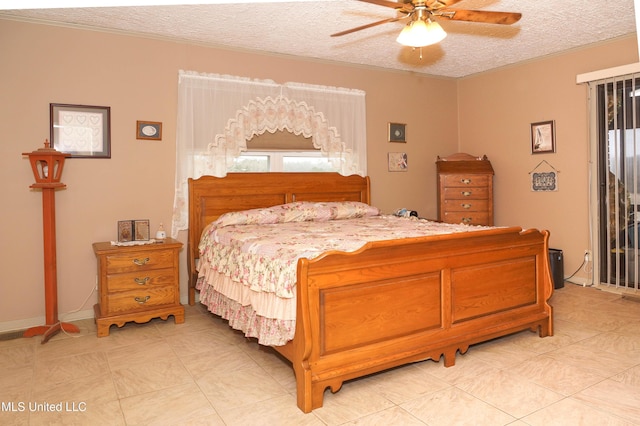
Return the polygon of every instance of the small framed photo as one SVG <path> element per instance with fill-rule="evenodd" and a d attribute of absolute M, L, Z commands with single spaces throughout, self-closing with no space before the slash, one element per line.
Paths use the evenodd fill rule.
<path fill-rule="evenodd" d="M 406 143 L 407 139 L 406 138 L 406 124 L 398 123 L 388 123 L 388 138 L 389 142 L 395 142 Z"/>
<path fill-rule="evenodd" d="M 408 159 L 406 153 L 396 152 L 389 152 L 388 155 L 388 172 L 402 172 L 408 170 Z"/>
<path fill-rule="evenodd" d="M 51 103 L 50 108 L 50 136 L 51 146 L 58 151 L 69 154 L 74 158 L 110 158 L 110 107 L 62 104 Z"/>
<path fill-rule="evenodd" d="M 134 220 L 134 241 L 148 241 L 150 238 L 150 227 L 149 220 Z"/>
<path fill-rule="evenodd" d="M 150 240 L 150 227 L 149 220 L 125 220 L 121 221 L 118 221 L 118 242 L 142 241 L 146 241 Z"/>
<path fill-rule="evenodd" d="M 129 220 L 124 221 L 118 221 L 118 242 L 128 242 L 133 241 L 133 221 Z"/>
<path fill-rule="evenodd" d="M 147 140 L 162 140 L 162 122 L 142 121 L 136 121 L 136 139 Z"/>
<path fill-rule="evenodd" d="M 531 144 L 532 154 L 545 153 L 554 153 L 556 149 L 555 138 L 555 122 L 553 120 L 534 123 L 531 124 Z"/>

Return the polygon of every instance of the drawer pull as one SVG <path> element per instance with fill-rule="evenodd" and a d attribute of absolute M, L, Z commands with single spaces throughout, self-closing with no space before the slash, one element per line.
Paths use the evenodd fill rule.
<path fill-rule="evenodd" d="M 462 217 L 462 222 L 466 224 L 468 224 L 472 222 L 472 218 L 470 217 L 464 217 L 463 219 Z"/>
<path fill-rule="evenodd" d="M 466 197 L 467 197 L 471 196 L 472 192 L 470 191 L 462 191 L 461 194 Z"/>
<path fill-rule="evenodd" d="M 141 297 L 135 297 L 134 300 L 139 304 L 145 304 L 150 298 L 151 297 L 147 295 L 147 296 L 143 298 Z"/>
<path fill-rule="evenodd" d="M 469 209 L 473 206 L 471 204 L 465 203 L 460 206 L 463 206 L 461 207 L 465 209 Z"/>
<path fill-rule="evenodd" d="M 134 258 L 133 263 L 139 266 L 143 266 L 147 264 L 150 260 L 150 259 L 148 256 L 147 258 L 141 259 L 135 259 Z"/>
<path fill-rule="evenodd" d="M 461 178 L 461 183 L 465 184 L 469 184 L 471 183 L 471 179 L 467 178 L 463 178 L 462 180 Z"/>
<path fill-rule="evenodd" d="M 138 285 L 145 285 L 149 282 L 150 278 L 151 277 L 139 278 L 135 277 L 134 280 Z"/>

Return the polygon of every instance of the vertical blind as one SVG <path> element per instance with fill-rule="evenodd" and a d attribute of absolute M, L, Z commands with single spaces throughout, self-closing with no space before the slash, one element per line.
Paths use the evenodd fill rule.
<path fill-rule="evenodd" d="M 640 74 L 628 75 L 590 82 L 590 91 L 595 113 L 597 165 L 598 229 L 599 279 L 601 284 L 618 288 L 637 290 L 640 279 L 640 270 L 638 261 L 639 249 L 639 238 L 638 223 L 640 219 L 640 122 L 638 103 L 640 96 Z"/>

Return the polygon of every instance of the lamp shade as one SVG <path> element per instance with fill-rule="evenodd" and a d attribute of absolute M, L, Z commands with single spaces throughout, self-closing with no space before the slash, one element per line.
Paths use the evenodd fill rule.
<path fill-rule="evenodd" d="M 49 141 L 45 140 L 44 147 L 29 153 L 22 153 L 29 157 L 30 162 L 36 183 L 30 186 L 33 188 L 42 188 L 63 187 L 67 186 L 60 181 L 65 159 L 71 155 L 69 154 L 60 152 L 49 146 Z"/>
<path fill-rule="evenodd" d="M 447 34 L 437 22 L 434 22 L 429 19 L 418 19 L 408 23 L 397 38 L 396 41 L 403 45 L 413 47 L 422 47 L 438 43 L 444 39 Z"/>

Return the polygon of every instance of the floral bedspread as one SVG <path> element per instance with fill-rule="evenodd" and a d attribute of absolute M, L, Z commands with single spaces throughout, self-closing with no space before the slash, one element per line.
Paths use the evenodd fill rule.
<path fill-rule="evenodd" d="M 223 215 L 205 230 L 200 243 L 199 280 L 198 286 L 204 303 L 215 313 L 229 319 L 232 326 L 245 331 L 248 336 L 257 337 L 262 344 L 281 345 L 292 338 L 295 330 L 295 290 L 297 261 L 303 257 L 312 259 L 329 250 L 351 252 L 359 249 L 368 242 L 479 230 L 487 227 L 450 224 L 380 214 L 378 209 L 365 204 L 352 202 L 328 203 L 297 202 L 265 209 L 257 209 Z"/>

